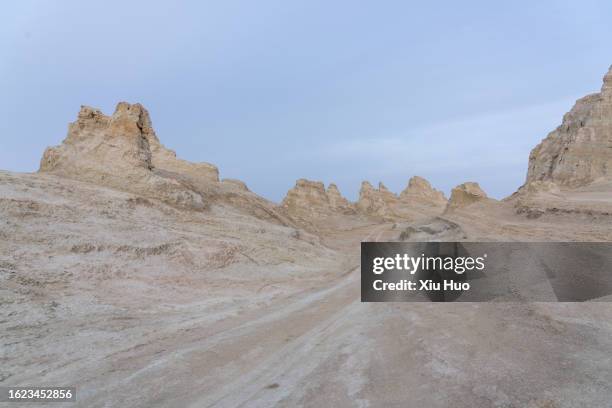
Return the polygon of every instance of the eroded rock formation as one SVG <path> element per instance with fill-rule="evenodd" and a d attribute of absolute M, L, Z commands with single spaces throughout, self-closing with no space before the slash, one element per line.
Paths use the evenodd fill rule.
<path fill-rule="evenodd" d="M 426 179 L 418 176 L 413 176 L 409 181 L 407 186 L 400 194 L 399 199 L 410 204 L 415 203 L 434 206 L 435 207 L 445 207 L 447 200 L 442 191 L 434 189 Z"/>
<path fill-rule="evenodd" d="M 99 110 L 82 105 L 76 121 L 69 125 L 68 135 L 61 145 L 47 148 L 42 158 L 39 171 L 120 189 L 163 200 L 172 204 L 193 209 L 203 209 L 208 204 L 202 194 L 190 188 L 184 180 L 164 174 L 164 170 L 173 172 L 182 166 L 194 173 L 200 173 L 210 180 L 215 180 L 217 170 L 211 165 L 197 165 L 189 166 L 176 159 L 174 153 L 164 148 L 159 142 L 153 130 L 148 112 L 139 104 L 131 105 L 125 102 L 120 102 L 112 116 L 106 116 Z"/>
<path fill-rule="evenodd" d="M 376 189 L 369 181 L 363 181 L 357 202 L 351 203 L 341 195 L 336 185 L 332 183 L 325 191 L 323 183 L 301 179 L 297 181 L 295 187 L 289 191 L 281 204 L 283 211 L 295 219 L 310 221 L 336 215 L 356 215 L 360 217 L 372 217 L 376 219 L 394 220 L 413 219 L 423 215 L 438 215 L 442 213 L 447 202 L 444 196 L 440 191 L 436 190 L 424 179 L 420 177 L 413 177 L 406 188 L 400 196 L 389 190 L 381 181 Z"/>
<path fill-rule="evenodd" d="M 354 209 L 350 202 L 341 195 L 335 184 L 330 184 L 327 190 L 322 182 L 303 179 L 299 179 L 283 200 L 281 206 L 287 214 L 294 218 L 301 220 L 313 220 L 329 216 L 335 214 L 341 214 L 354 213 Z"/>
<path fill-rule="evenodd" d="M 532 150 L 529 159 L 529 164 L 526 185 L 537 181 L 553 182 L 561 186 L 572 187 L 577 187 L 588 184 L 600 178 L 608 179 L 612 178 L 612 66 L 603 79 L 603 85 L 600 92 L 586 96 L 578 100 L 570 111 L 564 115 L 562 124 L 548 135 L 541 143 Z"/>
<path fill-rule="evenodd" d="M 339 212 L 346 214 L 351 214 L 355 213 L 354 205 L 349 202 L 346 198 L 342 196 L 336 184 L 332 183 L 328 186 L 326 193 L 329 203 L 330 208 L 334 211 Z"/>
<path fill-rule="evenodd" d="M 244 191 L 246 192 L 250 191 L 247 185 L 243 181 L 236 179 L 224 179 L 223 178 L 222 183 L 240 191 Z"/>
<path fill-rule="evenodd" d="M 307 218 L 318 217 L 327 212 L 329 208 L 329 204 L 324 185 L 322 182 L 299 179 L 291 190 L 289 190 L 281 205 L 291 216 L 302 218 Z"/>
<path fill-rule="evenodd" d="M 416 176 L 411 178 L 407 186 L 399 196 L 392 192 L 381 182 L 376 190 L 369 182 L 365 181 L 362 184 L 359 199 L 356 205 L 358 210 L 363 214 L 372 216 L 381 217 L 388 219 L 411 219 L 424 215 L 436 215 L 441 213 L 446 205 L 447 201 L 442 192 L 433 188 L 428 181 L 420 177 Z"/>
<path fill-rule="evenodd" d="M 474 182 L 466 182 L 452 189 L 450 198 L 447 206 L 447 210 L 451 210 L 466 207 L 476 202 L 485 200 L 488 198 L 485 192 L 480 187 L 478 183 Z"/>
<path fill-rule="evenodd" d="M 376 190 L 369 182 L 363 182 L 358 200 L 354 205 L 341 195 L 336 185 L 331 183 L 326 190 L 323 183 L 302 179 L 297 181 L 296 186 L 288 192 L 279 209 L 272 203 L 249 191 L 245 184 L 238 180 L 224 180 L 220 182 L 218 169 L 214 165 L 206 163 L 193 163 L 177 158 L 175 152 L 163 146 L 154 131 L 149 114 L 142 105 L 120 102 L 111 116 L 104 115 L 100 110 L 85 106 L 81 108 L 77 120 L 69 125 L 68 135 L 60 146 L 47 148 L 41 161 L 40 172 L 88 182 L 129 192 L 145 197 L 157 199 L 178 207 L 201 210 L 213 203 L 227 204 L 259 218 L 270 219 L 285 225 L 293 225 L 293 220 L 310 222 L 332 216 L 351 215 L 389 219 L 410 219 L 419 214 L 439 213 L 445 202 L 443 194 L 435 189 L 425 180 L 419 177 L 413 177 L 404 191 L 398 196 L 381 182 Z"/>
<path fill-rule="evenodd" d="M 388 218 L 395 215 L 394 211 L 391 209 L 391 205 L 397 202 L 397 197 L 391 192 L 381 183 L 379 183 L 379 189 L 375 189 L 368 181 L 363 181 L 361 187 L 358 200 L 356 204 L 357 209 L 362 213 L 368 215 Z"/>
<path fill-rule="evenodd" d="M 291 221 L 277 211 L 274 204 L 249 191 L 245 184 L 238 180 L 225 180 L 219 183 L 219 171 L 214 165 L 206 163 L 193 163 L 177 158 L 175 152 L 163 146 L 154 132 L 149 114 L 142 105 L 120 102 L 111 116 L 105 115 L 98 109 L 82 106 L 76 121 L 70 124 L 67 136 L 61 145 L 47 148 L 43 155 L 39 171 L 109 187 L 160 200 L 177 207 L 199 210 L 206 209 L 212 202 L 227 205 L 257 217 L 286 225 L 292 225 Z"/>
<path fill-rule="evenodd" d="M 395 193 L 391 191 L 381 182 L 379 182 L 378 187 L 378 193 L 382 196 L 384 201 L 390 204 L 397 202 L 398 198 L 398 197 Z"/>

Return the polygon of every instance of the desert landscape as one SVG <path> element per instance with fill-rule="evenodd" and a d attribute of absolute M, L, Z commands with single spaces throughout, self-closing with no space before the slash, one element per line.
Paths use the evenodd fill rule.
<path fill-rule="evenodd" d="M 300 179 L 279 205 L 259 196 L 239 180 L 221 179 L 214 164 L 185 162 L 161 143 L 144 106 L 120 102 L 112 116 L 83 105 L 62 144 L 45 150 L 37 173 L 0 172 L 0 386 L 48 385 L 77 387 L 77 402 L 65 406 L 99 407 L 378 406 L 401 407 L 612 407 L 612 307 L 605 300 L 582 303 L 360 303 L 359 249 L 361 241 L 612 241 L 612 69 L 604 77 L 601 91 L 578 100 L 559 126 L 534 148 L 528 160 L 526 183 L 505 200 L 490 199 L 474 180 L 455 187 L 449 198 L 416 175 L 407 176 L 407 187 L 398 194 L 364 180 L 357 203 L 344 198 L 336 185 Z"/>

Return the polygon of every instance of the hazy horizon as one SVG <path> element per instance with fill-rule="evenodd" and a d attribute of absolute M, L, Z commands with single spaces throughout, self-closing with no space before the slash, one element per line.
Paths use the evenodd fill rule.
<path fill-rule="evenodd" d="M 529 151 L 556 127 L 577 98 L 599 90 L 602 78 L 612 61 L 609 48 L 612 29 L 607 22 L 612 6 L 602 1 L 494 4 L 438 2 L 417 6 L 398 1 L 364 5 L 347 2 L 309 2 L 288 4 L 280 1 L 206 3 L 108 3 L 101 5 L 69 1 L 57 3 L 27 1 L 3 6 L 0 30 L 0 84 L 4 95 L 0 109 L 0 170 L 35 172 L 45 147 L 60 144 L 81 105 L 95 106 L 110 115 L 118 101 L 140 102 L 149 110 L 159 140 L 185 160 L 211 162 L 219 167 L 222 178 L 239 178 L 258 194 L 279 202 L 298 177 L 336 183 L 344 195 L 355 201 L 362 180 L 385 183 L 394 192 L 402 191 L 411 175 L 421 175 L 446 193 L 459 182 L 478 181 L 486 192 L 497 199 L 509 195 L 525 181 Z"/>

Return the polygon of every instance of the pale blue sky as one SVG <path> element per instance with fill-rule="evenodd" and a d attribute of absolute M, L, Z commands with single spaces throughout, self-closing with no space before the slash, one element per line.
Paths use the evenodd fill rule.
<path fill-rule="evenodd" d="M 140 102 L 149 109 L 159 138 L 185 160 L 214 162 L 223 176 L 242 179 L 256 192 L 278 202 L 300 177 L 337 183 L 344 194 L 355 200 L 361 180 L 382 181 L 392 190 L 400 191 L 412 175 L 421 175 L 446 191 L 463 181 L 477 181 L 494 197 L 510 195 L 524 180 L 529 150 L 558 125 L 577 97 L 599 90 L 602 77 L 612 62 L 612 3 L 608 1 L 421 2 L 393 1 L 228 1 L 209 2 L 15 1 L 0 5 L 0 169 L 35 172 L 44 147 L 61 143 L 81 104 L 95 106 L 110 114 L 118 101 Z"/>

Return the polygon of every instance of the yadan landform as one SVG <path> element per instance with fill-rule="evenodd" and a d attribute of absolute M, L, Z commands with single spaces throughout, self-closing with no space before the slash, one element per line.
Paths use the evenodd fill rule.
<path fill-rule="evenodd" d="M 119 103 L 111 116 L 83 105 L 62 144 L 45 150 L 37 174 L 0 173 L 0 385 L 77 385 L 77 407 L 139 406 L 194 407 L 344 406 L 449 407 L 610 407 L 612 403 L 612 307 L 608 302 L 562 303 L 360 303 L 359 255 L 360 241 L 612 241 L 612 75 L 609 71 L 600 92 L 579 99 L 562 121 L 530 154 L 525 184 L 501 202 L 488 197 L 475 181 L 454 187 L 449 198 L 416 175 L 399 194 L 363 181 L 357 203 L 346 200 L 335 185 L 300 179 L 279 205 L 262 198 L 238 180 L 220 179 L 215 165 L 183 161 L 159 141 L 146 108 L 138 104 Z"/>

